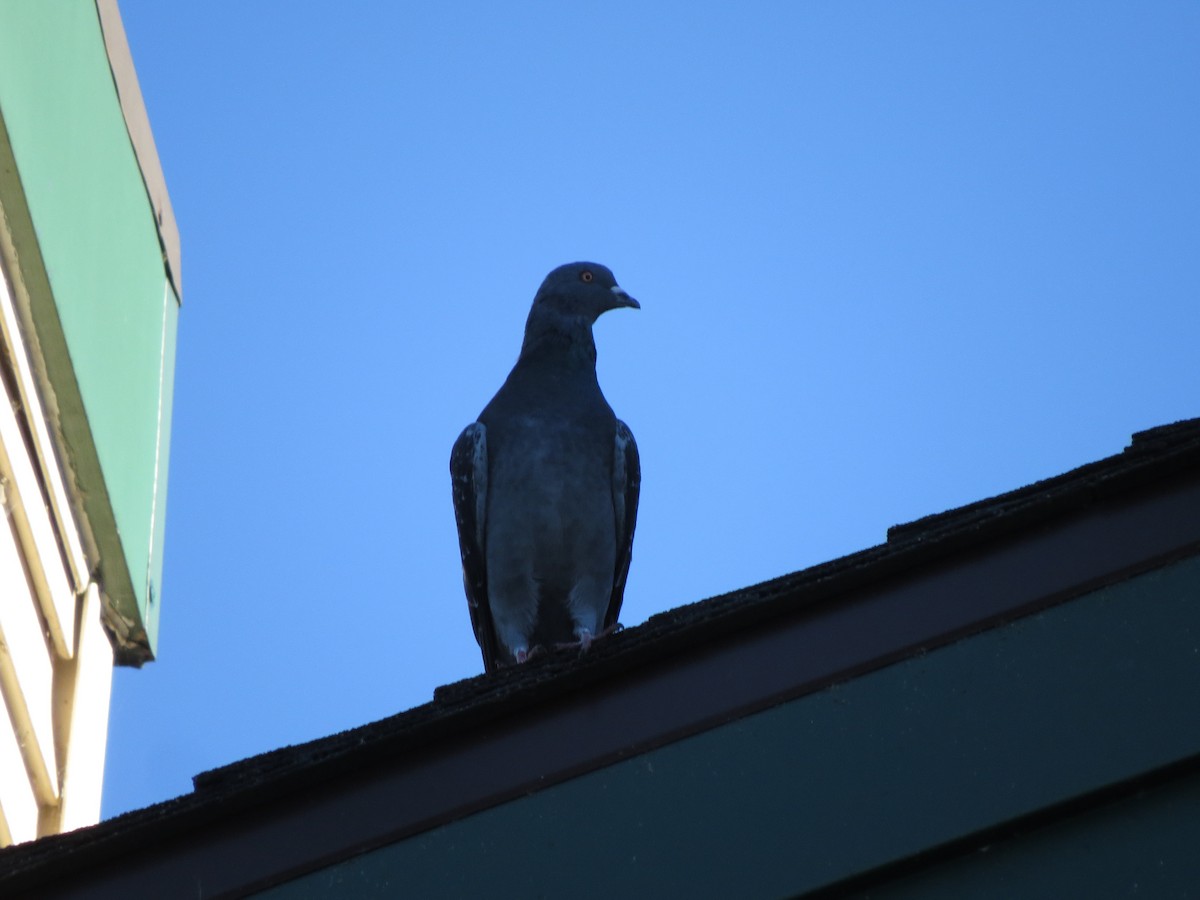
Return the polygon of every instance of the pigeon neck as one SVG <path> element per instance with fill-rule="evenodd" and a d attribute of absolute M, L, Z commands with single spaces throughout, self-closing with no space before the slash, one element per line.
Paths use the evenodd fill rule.
<path fill-rule="evenodd" d="M 529 315 L 519 361 L 548 361 L 568 365 L 594 368 L 596 363 L 596 350 L 590 322 L 578 317 L 568 317 L 557 314 L 551 310 L 540 310 L 535 307 Z"/>

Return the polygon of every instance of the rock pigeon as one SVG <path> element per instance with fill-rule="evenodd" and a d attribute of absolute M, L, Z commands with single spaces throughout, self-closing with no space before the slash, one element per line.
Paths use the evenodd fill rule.
<path fill-rule="evenodd" d="M 453 444 L 450 467 L 465 586 L 472 625 L 488 672 L 523 661 L 540 651 L 571 645 L 586 651 L 592 640 L 616 628 L 629 568 L 640 486 L 640 461 L 630 428 L 617 419 L 598 386 L 592 325 L 603 312 L 621 307 L 640 308 L 640 304 L 620 287 L 608 267 L 580 261 L 555 268 L 537 291 L 528 317 L 520 357 L 500 390 Z"/>

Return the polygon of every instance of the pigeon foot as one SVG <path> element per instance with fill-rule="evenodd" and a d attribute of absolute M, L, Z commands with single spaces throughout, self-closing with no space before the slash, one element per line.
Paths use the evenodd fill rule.
<path fill-rule="evenodd" d="M 579 640 L 571 642 L 558 643 L 554 645 L 554 650 L 573 649 L 578 649 L 581 655 L 587 652 L 595 640 L 623 630 L 623 626 L 619 622 L 604 629 L 599 634 L 594 635 L 589 631 L 584 630 L 578 634 Z"/>
<path fill-rule="evenodd" d="M 535 645 L 530 648 L 518 648 L 513 654 L 517 664 L 522 664 L 531 660 L 541 655 L 545 652 L 541 645 Z"/>

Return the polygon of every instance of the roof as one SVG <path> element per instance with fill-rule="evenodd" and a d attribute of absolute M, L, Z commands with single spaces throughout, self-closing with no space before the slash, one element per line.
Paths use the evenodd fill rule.
<path fill-rule="evenodd" d="M 7 897 L 23 889 L 45 896 L 74 877 L 116 886 L 126 871 L 160 869 L 181 858 L 187 866 L 206 866 L 220 856 L 225 885 L 205 882 L 213 892 L 268 885 L 329 861 L 421 831 L 892 663 L 1200 551 L 1200 418 L 1137 433 L 1124 452 L 1005 494 L 890 529 L 886 543 L 796 573 L 662 613 L 594 645 L 587 655 L 560 654 L 437 689 L 431 702 L 386 719 L 297 746 L 272 751 L 195 776 L 193 793 L 69 833 L 0 851 L 0 889 Z M 307 815 L 339 816 L 338 834 L 293 831 L 286 820 Z M 229 849 L 270 818 L 251 861 Z M 532 761 L 528 747 L 545 751 Z"/>

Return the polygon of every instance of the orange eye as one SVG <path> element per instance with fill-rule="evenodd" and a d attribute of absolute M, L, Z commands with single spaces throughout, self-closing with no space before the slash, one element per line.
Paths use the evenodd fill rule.
<path fill-rule="evenodd" d="M 581 271 L 580 278 L 582 282 L 588 283 L 592 282 L 594 277 L 592 272 L 588 270 Z"/>

